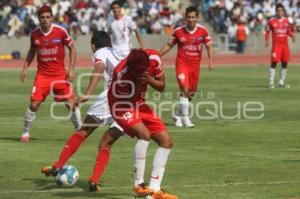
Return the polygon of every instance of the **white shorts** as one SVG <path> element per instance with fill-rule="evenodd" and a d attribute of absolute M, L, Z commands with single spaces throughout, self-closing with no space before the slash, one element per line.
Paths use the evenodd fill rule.
<path fill-rule="evenodd" d="M 114 120 L 111 115 L 108 103 L 107 95 L 108 89 L 107 89 L 100 93 L 97 97 L 93 104 L 90 106 L 87 112 L 87 115 L 91 116 L 97 121 L 99 125 L 108 125 L 110 128 L 115 127 L 122 131 L 124 130 L 114 121 Z"/>

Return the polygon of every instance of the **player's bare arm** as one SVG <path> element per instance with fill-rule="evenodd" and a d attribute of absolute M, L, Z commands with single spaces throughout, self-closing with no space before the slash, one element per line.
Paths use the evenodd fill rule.
<path fill-rule="evenodd" d="M 165 88 L 165 75 L 163 74 L 159 75 L 161 76 L 155 77 L 154 78 L 150 76 L 148 72 L 147 72 L 143 74 L 145 75 L 144 76 L 146 77 L 146 81 L 151 87 L 160 92 L 163 92 Z"/>
<path fill-rule="evenodd" d="M 144 48 L 145 47 L 144 44 L 142 37 L 139 31 L 138 30 L 134 30 L 137 40 L 140 46 L 140 48 Z"/>
<path fill-rule="evenodd" d="M 160 50 L 159 52 L 161 56 L 163 56 L 169 52 L 173 47 L 174 46 L 168 43 L 166 43 Z"/>
<path fill-rule="evenodd" d="M 213 48 L 211 43 L 210 43 L 206 45 L 208 58 L 209 61 L 208 66 L 209 71 L 212 71 L 213 69 L 213 60 L 212 62 L 213 56 Z"/>
<path fill-rule="evenodd" d="M 20 80 L 24 83 L 28 73 L 28 69 L 34 58 L 36 54 L 36 49 L 32 47 L 31 47 L 28 52 L 26 58 L 24 65 L 20 74 Z"/>
<path fill-rule="evenodd" d="M 70 63 L 68 71 L 68 80 L 72 82 L 73 80 L 74 82 L 75 76 L 75 65 L 77 54 L 77 52 L 74 44 L 72 43 L 67 47 L 69 50 L 69 55 Z"/>
<path fill-rule="evenodd" d="M 84 95 L 80 97 L 76 100 L 76 104 L 82 103 L 88 101 L 89 98 L 92 94 L 96 88 L 98 83 L 101 79 L 103 73 L 105 69 L 105 64 L 102 62 L 98 62 L 100 63 L 96 63 L 92 72 L 90 79 L 89 84 L 85 92 L 85 95 Z"/>

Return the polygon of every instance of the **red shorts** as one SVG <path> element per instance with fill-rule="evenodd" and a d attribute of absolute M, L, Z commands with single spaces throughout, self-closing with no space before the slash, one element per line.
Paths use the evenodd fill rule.
<path fill-rule="evenodd" d="M 187 89 L 191 92 L 196 92 L 199 79 L 200 75 L 200 62 L 198 61 L 194 62 L 190 62 L 177 60 L 176 63 L 176 75 L 178 84 L 181 90 L 185 89 L 183 88 L 189 88 Z"/>
<path fill-rule="evenodd" d="M 51 91 L 52 91 L 55 101 L 62 101 L 73 98 L 73 92 L 71 84 L 67 81 L 66 80 L 66 75 L 52 77 L 39 74 L 37 74 L 33 85 L 31 97 L 31 101 L 44 101 Z"/>
<path fill-rule="evenodd" d="M 131 137 L 135 137 L 134 133 L 131 130 L 132 127 L 139 123 L 143 123 L 148 129 L 149 130 L 151 135 L 159 133 L 166 132 L 166 128 L 163 122 L 162 121 L 152 109 L 146 104 L 141 104 L 138 108 L 134 107 L 129 108 L 128 106 L 123 106 L 113 107 L 111 110 L 112 116 L 119 125 L 123 128 L 124 132 L 130 136 Z"/>
<path fill-rule="evenodd" d="M 290 51 L 288 45 L 277 45 L 272 47 L 271 62 L 289 62 L 290 58 Z"/>

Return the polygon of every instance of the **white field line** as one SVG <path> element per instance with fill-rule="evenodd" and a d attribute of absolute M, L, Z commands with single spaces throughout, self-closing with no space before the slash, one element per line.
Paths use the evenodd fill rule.
<path fill-rule="evenodd" d="M 180 187 L 192 188 L 207 187 L 219 187 L 240 186 L 262 186 L 283 185 L 291 185 L 300 184 L 300 181 L 273 181 L 269 182 L 260 183 L 254 182 L 240 182 L 232 183 L 212 184 L 189 184 L 174 186 L 164 186 L 165 188 Z M 8 191 L 0 191 L 0 194 L 24 193 L 49 193 L 70 192 L 78 192 L 87 191 L 87 189 L 75 188 L 61 188 L 59 189 L 39 190 L 18 190 L 12 191 L 14 190 Z M 123 186 L 125 187 L 103 187 L 103 190 L 121 190 L 119 189 L 126 190 L 130 190 L 133 188 L 131 187 L 127 187 Z"/>

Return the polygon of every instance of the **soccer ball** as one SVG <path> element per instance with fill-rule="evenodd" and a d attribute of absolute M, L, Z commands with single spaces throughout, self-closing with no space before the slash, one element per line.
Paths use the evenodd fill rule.
<path fill-rule="evenodd" d="M 59 172 L 55 178 L 55 180 L 58 185 L 64 185 L 71 186 L 75 184 L 78 180 L 79 179 L 79 175 L 78 171 L 76 167 L 72 165 L 64 165 L 62 169 L 59 170 Z"/>

